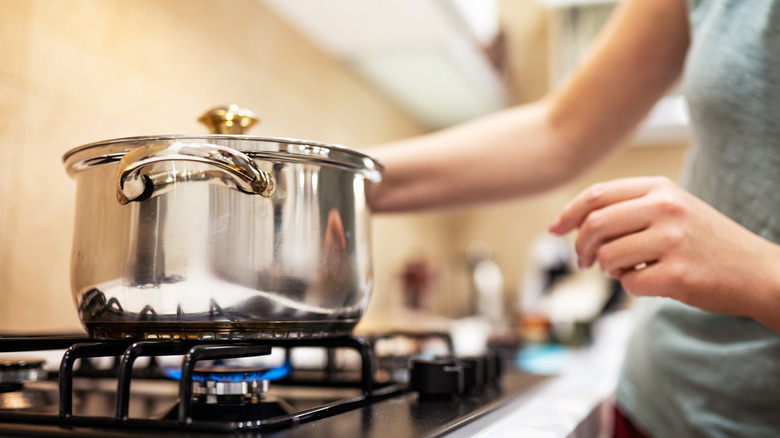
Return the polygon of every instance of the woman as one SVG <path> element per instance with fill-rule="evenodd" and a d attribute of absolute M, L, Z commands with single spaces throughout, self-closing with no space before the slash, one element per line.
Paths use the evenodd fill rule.
<path fill-rule="evenodd" d="M 619 416 L 649 436 L 780 436 L 780 365 L 780 133 L 780 21 L 780 2 L 766 1 L 629 0 L 620 4 L 586 61 L 561 87 L 539 102 L 506 110 L 453 128 L 379 149 L 375 154 L 388 166 L 384 181 L 370 192 L 370 204 L 378 212 L 405 211 L 500 200 L 541 192 L 571 180 L 623 143 L 656 102 L 680 80 L 691 111 L 695 145 L 686 176 L 685 190 L 665 178 L 645 177 L 609 181 L 591 186 L 565 206 L 549 230 L 561 235 L 577 229 L 576 250 L 581 268 L 597 263 L 606 274 L 620 281 L 627 292 L 641 297 L 642 314 L 630 342 L 617 395 Z"/>

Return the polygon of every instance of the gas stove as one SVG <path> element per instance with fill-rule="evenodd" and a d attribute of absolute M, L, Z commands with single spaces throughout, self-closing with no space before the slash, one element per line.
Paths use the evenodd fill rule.
<path fill-rule="evenodd" d="M 308 339 L 228 340 L 132 340 L 100 341 L 78 336 L 0 336 L 0 436 L 97 436 L 130 437 L 164 433 L 174 436 L 342 437 L 346 436 L 393 437 L 445 436 L 522 396 L 545 378 L 517 371 L 505 355 L 493 350 L 478 356 L 461 357 L 454 355 L 452 342 L 447 334 L 395 332 L 369 336 Z M 47 367 L 36 354 L 45 352 L 59 362 L 58 368 Z M 323 358 L 314 364 L 298 358 L 313 355 Z M 390 345 L 405 345 L 402 353 Z"/>

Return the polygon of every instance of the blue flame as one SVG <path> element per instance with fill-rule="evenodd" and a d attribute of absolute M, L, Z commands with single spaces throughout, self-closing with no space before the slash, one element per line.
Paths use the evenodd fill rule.
<path fill-rule="evenodd" d="M 169 368 L 167 367 L 162 369 L 163 372 L 166 376 L 167 377 L 177 381 L 182 379 L 181 378 L 182 372 L 180 368 Z"/>
<path fill-rule="evenodd" d="M 282 366 L 274 368 L 259 369 L 253 370 L 238 370 L 229 372 L 223 371 L 216 371 L 212 372 L 206 371 L 195 371 L 191 380 L 200 382 L 213 381 L 228 381 L 232 382 L 262 380 L 278 380 L 288 375 L 291 371 L 292 367 L 290 362 L 285 362 Z M 163 370 L 166 376 L 175 380 L 181 380 L 182 372 L 180 368 L 167 368 Z"/>

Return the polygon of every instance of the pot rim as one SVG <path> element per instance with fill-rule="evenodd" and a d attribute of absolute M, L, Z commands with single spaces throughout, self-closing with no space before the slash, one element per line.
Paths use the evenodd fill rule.
<path fill-rule="evenodd" d="M 94 142 L 74 148 L 65 153 L 62 159 L 68 173 L 72 176 L 77 172 L 102 164 L 117 162 L 128 152 L 150 142 L 184 142 L 207 143 L 213 142 L 220 145 L 233 147 L 250 157 L 283 162 L 293 162 L 329 165 L 348 169 L 362 173 L 370 180 L 379 181 L 385 168 L 383 164 L 368 154 L 341 145 L 283 137 L 270 137 L 230 134 L 203 134 L 199 135 L 168 135 L 124 137 Z M 235 142 L 226 145 L 225 141 Z M 266 147 L 259 147 L 262 143 Z"/>

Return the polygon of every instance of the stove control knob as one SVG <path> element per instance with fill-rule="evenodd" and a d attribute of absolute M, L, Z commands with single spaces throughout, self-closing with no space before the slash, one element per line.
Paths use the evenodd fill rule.
<path fill-rule="evenodd" d="M 437 356 L 438 359 L 450 360 L 459 364 L 463 367 L 464 381 L 464 391 L 469 394 L 475 393 L 481 390 L 485 384 L 485 358 L 480 356 L 461 356 L 443 355 L 441 356 Z"/>
<path fill-rule="evenodd" d="M 471 394 L 477 392 L 484 388 L 485 382 L 484 378 L 485 358 L 483 357 L 477 356 L 461 357 L 460 360 L 464 367 L 465 390 Z"/>
<path fill-rule="evenodd" d="M 464 367 L 459 361 L 451 359 L 433 359 L 429 360 L 421 359 L 415 359 L 412 363 L 412 367 L 410 377 L 410 388 L 418 393 L 421 400 L 454 399 L 464 394 L 465 390 L 465 384 Z"/>
<path fill-rule="evenodd" d="M 485 356 L 484 381 L 487 386 L 493 386 L 498 384 L 500 380 L 501 374 L 501 358 L 497 353 L 491 352 Z"/>

